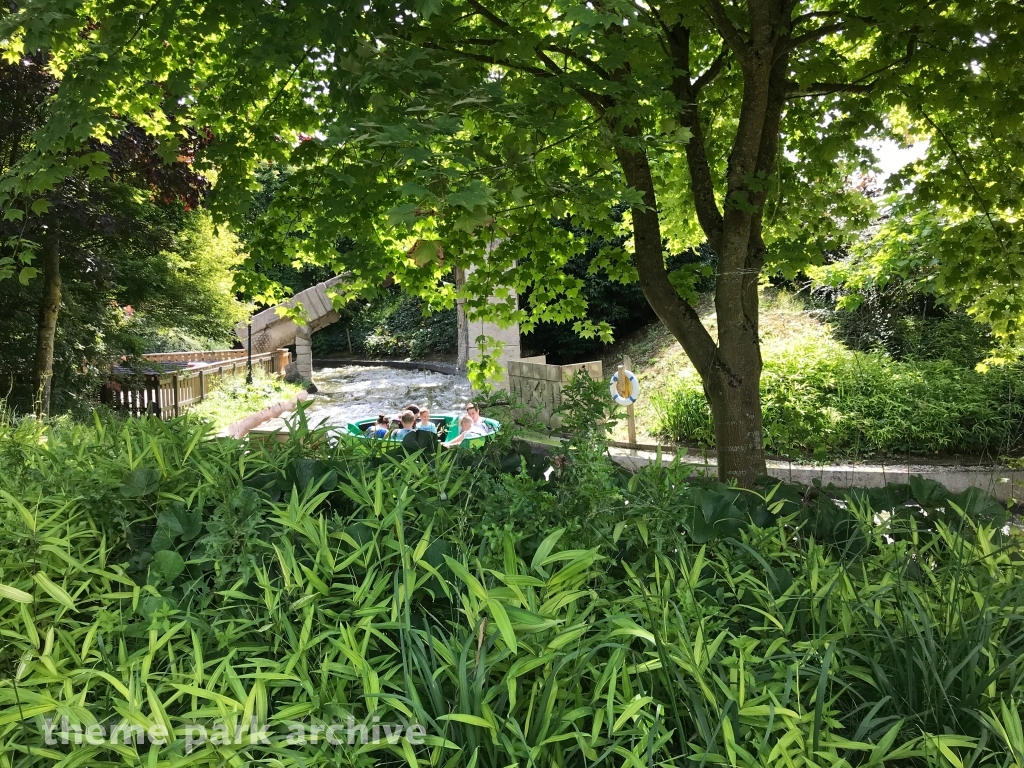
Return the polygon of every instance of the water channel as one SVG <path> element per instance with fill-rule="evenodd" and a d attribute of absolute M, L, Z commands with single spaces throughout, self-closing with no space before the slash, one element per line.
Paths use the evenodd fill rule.
<path fill-rule="evenodd" d="M 414 403 L 421 407 L 428 407 L 434 415 L 460 412 L 472 398 L 470 383 L 465 377 L 420 370 L 397 369 L 380 366 L 349 366 L 315 368 L 314 377 L 318 391 L 306 413 L 311 426 L 327 424 L 340 427 L 349 421 L 375 417 L 379 412 L 395 416 L 407 404 Z M 266 426 L 273 428 L 282 424 L 276 420 Z"/>

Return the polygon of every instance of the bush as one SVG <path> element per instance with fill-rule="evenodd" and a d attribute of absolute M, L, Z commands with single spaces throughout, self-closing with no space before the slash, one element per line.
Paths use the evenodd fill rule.
<path fill-rule="evenodd" d="M 829 340 L 796 343 L 765 363 L 761 384 L 765 447 L 771 453 L 799 457 L 850 457 L 877 454 L 931 453 L 1010 454 L 1024 449 L 1024 393 L 1020 390 L 1024 368 L 1020 364 L 993 368 L 984 373 L 962 368 L 949 361 L 896 361 L 881 353 L 852 352 Z M 684 379 L 675 390 L 653 396 L 660 432 L 676 440 L 714 446 L 714 431 L 710 412 L 698 378 Z"/>
<path fill-rule="evenodd" d="M 816 301 L 827 309 L 834 337 L 851 349 L 862 351 L 880 351 L 897 360 L 947 360 L 965 368 L 972 368 L 991 354 L 994 346 L 988 327 L 973 320 L 963 311 L 952 311 L 937 304 L 934 297 L 918 292 L 904 280 L 892 279 L 882 287 L 874 287 L 851 295 L 830 286 L 817 286 L 812 293 Z"/>
<path fill-rule="evenodd" d="M 185 420 L 142 419 L 85 426 L 0 423 L 0 481 L 0 737 L 11 766 L 175 764 L 198 768 L 233 764 L 399 766 L 593 765 L 761 765 L 1010 766 L 1024 757 L 1019 716 L 1024 694 L 1024 566 L 1018 542 L 1001 533 L 1006 511 L 980 493 L 951 496 L 934 483 L 914 483 L 838 499 L 826 489 L 773 488 L 753 494 L 690 478 L 681 464 L 610 476 L 614 494 L 588 509 L 573 478 L 594 473 L 559 469 L 547 480 L 501 469 L 511 456 L 464 451 L 400 458 L 362 453 L 365 447 L 297 428 L 288 444 L 210 440 L 205 428 Z M 297 724 L 423 725 L 428 743 L 338 743 L 287 742 Z M 67 716 L 70 725 L 165 727 L 167 744 L 63 745 L 47 740 L 47 720 Z M 543 526 L 574 501 L 573 532 Z M 188 745 L 185 735 L 199 724 L 220 740 Z M 510 529 L 488 524 L 488 514 L 508 514 Z M 594 451 L 574 460 L 608 462 Z M 253 722 L 262 737 L 248 743 Z"/>
<path fill-rule="evenodd" d="M 430 355 L 445 357 L 457 352 L 457 328 L 456 311 L 452 309 L 423 315 L 423 300 L 403 294 L 397 287 L 385 291 L 371 303 L 347 307 L 343 310 L 341 320 L 313 335 L 313 348 L 316 355 L 349 354 L 349 338 L 352 345 L 352 354 L 369 357 L 421 359 Z"/>

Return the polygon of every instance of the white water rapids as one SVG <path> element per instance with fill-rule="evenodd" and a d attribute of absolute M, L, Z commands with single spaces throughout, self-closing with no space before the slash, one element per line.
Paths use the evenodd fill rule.
<path fill-rule="evenodd" d="M 325 424 L 342 427 L 346 422 L 376 417 L 378 413 L 397 415 L 405 405 L 412 403 L 428 408 L 435 415 L 461 412 L 472 397 L 469 381 L 464 377 L 419 370 L 410 370 L 371 366 L 350 366 L 314 369 L 314 378 L 318 391 L 306 411 L 310 426 Z M 273 429 L 284 425 L 283 420 L 275 419 L 264 426 Z"/>

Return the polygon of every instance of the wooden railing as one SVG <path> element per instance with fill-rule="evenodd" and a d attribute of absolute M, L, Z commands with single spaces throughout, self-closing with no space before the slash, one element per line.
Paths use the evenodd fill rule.
<path fill-rule="evenodd" d="M 143 359 L 155 362 L 205 362 L 209 363 L 245 359 L 247 353 L 246 349 L 227 349 L 223 350 L 156 353 L 143 354 Z"/>
<path fill-rule="evenodd" d="M 247 372 L 246 350 L 224 350 L 208 352 L 162 353 L 142 356 L 144 360 L 156 363 L 176 363 L 215 360 L 188 368 L 163 373 L 117 374 L 100 390 L 100 402 L 114 410 L 136 416 L 151 414 L 165 420 L 181 415 L 188 407 L 204 400 L 216 387 L 220 378 Z M 287 366 L 291 361 L 291 353 L 284 348 L 252 356 L 253 369 L 258 368 L 269 374 L 283 376 Z M 197 356 L 190 359 L 172 359 L 176 356 Z M 216 359 L 225 353 L 231 354 L 224 359 Z"/>

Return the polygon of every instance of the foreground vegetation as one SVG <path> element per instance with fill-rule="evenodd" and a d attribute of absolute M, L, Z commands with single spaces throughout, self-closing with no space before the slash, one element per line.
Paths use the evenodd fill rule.
<path fill-rule="evenodd" d="M 952 497 L 936 484 L 919 482 L 840 498 L 822 488 L 765 487 L 753 494 L 691 477 L 681 464 L 626 475 L 605 459 L 600 441 L 578 436 L 561 456 L 537 457 L 507 435 L 484 452 L 402 457 L 375 454 L 297 426 L 288 444 L 211 440 L 209 429 L 188 420 L 97 421 L 92 425 L 4 424 L 0 443 L 0 767 L 88 765 L 468 766 L 1024 766 L 1024 559 L 999 504 L 976 491 Z M 285 743 L 292 723 L 345 723 L 350 716 L 358 723 L 421 724 L 427 741 L 347 745 Z M 48 717 L 84 724 L 165 726 L 167 745 L 47 745 Z M 223 723 L 242 743 L 185 745 L 189 725 Z M 269 729 L 252 745 L 246 737 L 252 723 Z"/>

